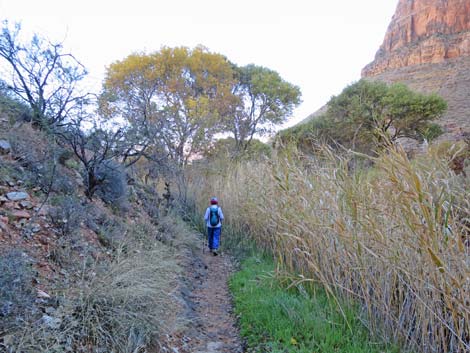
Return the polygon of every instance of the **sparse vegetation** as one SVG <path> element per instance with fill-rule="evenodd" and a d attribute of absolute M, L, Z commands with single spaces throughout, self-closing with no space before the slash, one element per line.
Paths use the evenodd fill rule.
<path fill-rule="evenodd" d="M 34 312 L 33 305 L 35 298 L 35 293 L 32 284 L 33 273 L 31 260 L 26 253 L 17 249 L 4 252 L 0 258 L 0 332 L 8 332 L 20 328 L 24 322 L 30 319 Z"/>
<path fill-rule="evenodd" d="M 64 196 L 55 196 L 51 203 L 53 206 L 49 213 L 49 217 L 61 236 L 65 237 L 73 235 L 75 233 L 79 232 L 81 223 L 85 220 L 87 212 L 88 211 L 81 201 L 77 197 L 69 195 Z"/>
<path fill-rule="evenodd" d="M 12 154 L 15 159 L 24 170 L 22 174 L 23 182 L 29 187 L 39 187 L 45 192 L 56 192 L 64 194 L 68 194 L 73 193 L 73 174 L 67 172 L 63 165 L 58 163 L 59 158 L 64 149 L 57 144 L 53 136 L 42 131 L 35 130 L 30 124 L 25 124 L 8 130 L 8 138 L 11 142 L 12 148 Z"/>
<path fill-rule="evenodd" d="M 53 292 L 58 304 L 49 304 L 48 316 L 38 329 L 34 323 L 23 322 L 21 331 L 13 330 L 11 339 L 7 348 L 11 351 L 34 352 L 57 352 L 67 350 L 77 352 L 86 352 L 91 345 L 95 349 L 113 350 L 119 352 L 134 352 L 141 351 L 150 345 L 158 344 L 156 339 L 163 329 L 168 328 L 175 321 L 174 312 L 177 306 L 171 295 L 174 288 L 179 271 L 177 260 L 182 244 L 191 245 L 192 238 L 184 228 L 172 222 L 167 222 L 166 236 L 171 236 L 173 240 L 172 245 L 165 245 L 158 240 L 157 233 L 151 225 L 137 224 L 123 228 L 125 233 L 110 263 L 85 260 L 81 264 L 82 272 L 78 281 L 69 288 L 58 289 Z M 11 274 L 7 270 L 2 278 Z M 10 281 L 18 286 L 20 282 Z M 28 305 L 25 300 L 22 305 Z"/>
<path fill-rule="evenodd" d="M 8 95 L 7 84 L 0 79 L 0 115 L 6 117 L 8 122 L 11 123 L 17 121 L 27 121 L 32 119 L 30 110 L 28 106 L 21 102 L 15 99 Z"/>

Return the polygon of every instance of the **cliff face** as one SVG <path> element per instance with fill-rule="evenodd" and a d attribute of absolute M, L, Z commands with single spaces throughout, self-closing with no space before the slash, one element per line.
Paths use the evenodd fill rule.
<path fill-rule="evenodd" d="M 426 93 L 436 92 L 448 101 L 448 112 L 438 121 L 448 133 L 445 138 L 457 137 L 464 131 L 470 131 L 470 0 L 399 0 L 398 6 L 386 33 L 383 43 L 375 56 L 375 60 L 362 70 L 362 76 L 366 78 L 388 82 L 403 82 L 413 89 Z"/>
<path fill-rule="evenodd" d="M 400 0 L 395 13 L 389 26 L 383 43 L 377 53 L 374 61 L 363 69 L 362 75 L 366 77 L 374 76 L 391 69 L 426 63 L 439 63 L 449 59 L 466 56 L 470 56 L 470 0 Z"/>

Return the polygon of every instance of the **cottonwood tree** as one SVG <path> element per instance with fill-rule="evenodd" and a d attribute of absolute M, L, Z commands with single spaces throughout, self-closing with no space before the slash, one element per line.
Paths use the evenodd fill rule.
<path fill-rule="evenodd" d="M 182 167 L 186 164 L 191 155 L 200 152 L 203 148 L 222 127 L 220 116 L 227 111 L 226 107 L 232 99 L 233 73 L 231 64 L 222 55 L 213 53 L 202 47 L 191 49 L 184 47 L 170 48 L 166 47 L 152 54 L 133 54 L 121 61 L 113 63 L 108 69 L 104 84 L 101 107 L 105 115 L 122 117 L 131 124 L 139 124 L 150 122 L 159 130 L 158 139 L 163 142 L 166 150 L 173 160 Z"/>
<path fill-rule="evenodd" d="M 86 76 L 87 72 L 83 65 L 72 55 L 65 52 L 61 43 L 53 43 L 38 35 L 34 34 L 29 42 L 23 43 L 20 38 L 21 27 L 18 23 L 11 27 L 8 21 L 4 21 L 0 33 L 0 70 L 9 90 L 29 105 L 32 111 L 32 119 L 35 124 L 45 127 L 62 125 L 69 115 L 75 112 L 87 98 L 89 94 L 79 94 L 78 89 L 78 84 Z"/>
<path fill-rule="evenodd" d="M 228 159 L 237 158 L 250 160 L 254 160 L 265 157 L 270 157 L 272 151 L 270 145 L 262 142 L 254 137 L 247 148 L 242 154 L 233 155 L 235 151 L 237 153 L 235 139 L 232 137 L 218 139 L 205 150 L 203 154 L 205 160 L 210 162 L 219 161 L 225 162 Z"/>
<path fill-rule="evenodd" d="M 243 67 L 236 68 L 236 76 L 237 80 L 233 89 L 233 93 L 238 99 L 237 104 L 233 105 L 233 109 L 232 114 L 226 116 L 226 129 L 233 134 L 235 141 L 235 147 L 238 152 L 246 151 L 250 143 L 253 139 L 255 135 L 262 136 L 267 134 L 273 131 L 274 126 L 281 124 L 291 115 L 294 108 L 300 104 L 301 93 L 299 88 L 283 80 L 278 73 L 267 68 L 251 64 Z"/>

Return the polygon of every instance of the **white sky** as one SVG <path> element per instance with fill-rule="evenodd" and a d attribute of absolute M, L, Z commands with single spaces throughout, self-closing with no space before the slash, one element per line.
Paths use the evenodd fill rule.
<path fill-rule="evenodd" d="M 361 69 L 372 60 L 382 41 L 398 0 L 239 0 L 126 0 L 0 0 L 0 20 L 21 21 L 24 29 L 46 36 L 54 41 L 64 41 L 64 45 L 90 71 L 89 84 L 95 90 L 99 89 L 106 66 L 114 61 L 122 59 L 133 52 L 150 52 L 159 50 L 161 46 L 183 46 L 193 47 L 199 44 L 206 46 L 210 51 L 220 53 L 240 66 L 252 63 L 274 69 L 287 81 L 301 87 L 303 103 L 296 110 L 287 125 L 293 125 L 318 109 L 347 85 L 359 79 Z"/>

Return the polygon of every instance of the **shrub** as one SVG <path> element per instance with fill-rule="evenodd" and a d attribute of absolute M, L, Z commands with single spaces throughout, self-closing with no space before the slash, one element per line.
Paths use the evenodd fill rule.
<path fill-rule="evenodd" d="M 151 225 L 137 223 L 127 230 L 128 235 L 116 249 L 112 262 L 107 264 L 95 264 L 84 271 L 79 283 L 60 291 L 60 304 L 52 316 L 59 324 L 55 327 L 42 326 L 38 331 L 37 324 L 25 327 L 22 341 L 18 340 L 11 348 L 13 352 L 90 352 L 91 346 L 94 352 L 145 352 L 151 344 L 156 345 L 156 339 L 163 329 L 173 324 L 173 315 L 178 306 L 171 294 L 175 289 L 176 279 L 180 271 L 175 250 L 155 240 Z M 174 237 L 189 240 L 188 231 L 174 228 Z"/>
<path fill-rule="evenodd" d="M 64 314 L 71 310 L 71 315 L 64 315 L 64 327 L 70 328 L 64 332 L 69 338 L 77 344 L 89 342 L 97 349 L 103 349 L 107 351 L 132 352 L 141 351 L 164 326 L 170 314 L 168 308 L 173 305 L 168 294 L 173 288 L 172 283 L 178 271 L 175 261 L 168 249 L 162 246 L 152 246 L 148 249 L 133 248 L 132 244 L 127 244 L 127 253 L 116 256 L 116 261 L 108 267 L 98 272 L 95 278 L 81 286 L 81 295 L 75 298 L 71 305 L 63 308 Z"/>
<path fill-rule="evenodd" d="M 96 193 L 104 202 L 113 206 L 121 211 L 125 211 L 129 208 L 128 201 L 128 195 L 127 178 L 126 173 L 122 165 L 111 160 L 107 160 L 97 166 L 96 174 L 96 178 L 101 181 L 97 186 Z M 84 178 L 85 182 L 89 179 Z"/>
<path fill-rule="evenodd" d="M 248 143 L 246 143 L 246 148 L 242 150 L 237 150 L 236 141 L 231 137 L 219 139 L 209 146 L 207 148 L 204 152 L 205 159 L 212 161 L 220 159 L 233 159 L 244 160 L 262 158 L 269 158 L 272 152 L 270 145 L 267 144 L 257 139 L 253 139 Z"/>
<path fill-rule="evenodd" d="M 31 267 L 31 263 L 26 254 L 18 250 L 10 250 L 0 256 L 0 332 L 7 332 L 12 329 L 20 327 L 32 314 L 34 305 L 35 295 L 32 285 L 33 273 Z"/>
<path fill-rule="evenodd" d="M 59 232 L 62 237 L 70 236 L 78 232 L 81 224 L 86 219 L 87 209 L 79 199 L 73 196 L 67 195 L 65 196 L 60 196 L 54 197 L 51 201 L 54 207 L 50 210 L 49 215 L 53 224 Z"/>
<path fill-rule="evenodd" d="M 25 105 L 17 100 L 12 98 L 7 94 L 6 94 L 2 88 L 1 81 L 0 84 L 0 115 L 4 115 L 9 118 L 10 123 L 13 123 L 15 121 L 30 121 L 32 118 L 31 110 Z"/>
<path fill-rule="evenodd" d="M 98 239 L 103 246 L 116 249 L 124 241 L 127 232 L 124 224 L 119 220 L 105 217 L 107 218 L 97 221 L 99 222 Z"/>
<path fill-rule="evenodd" d="M 160 206 L 162 199 L 158 196 L 158 192 L 155 187 L 143 185 L 137 184 L 139 185 L 135 185 L 134 189 L 136 193 L 136 201 L 138 201 L 149 216 L 151 217 L 152 221 L 157 222 L 160 214 Z"/>
<path fill-rule="evenodd" d="M 64 149 L 57 145 L 53 137 L 45 133 L 34 128 L 29 124 L 25 124 L 17 128 L 10 130 L 8 134 L 11 142 L 13 155 L 20 163 L 25 170 L 22 177 L 28 185 L 34 187 L 39 186 L 45 192 L 54 192 L 68 194 L 73 193 L 75 188 L 72 180 L 67 174 L 64 167 L 57 162 L 58 158 L 64 153 Z"/>

